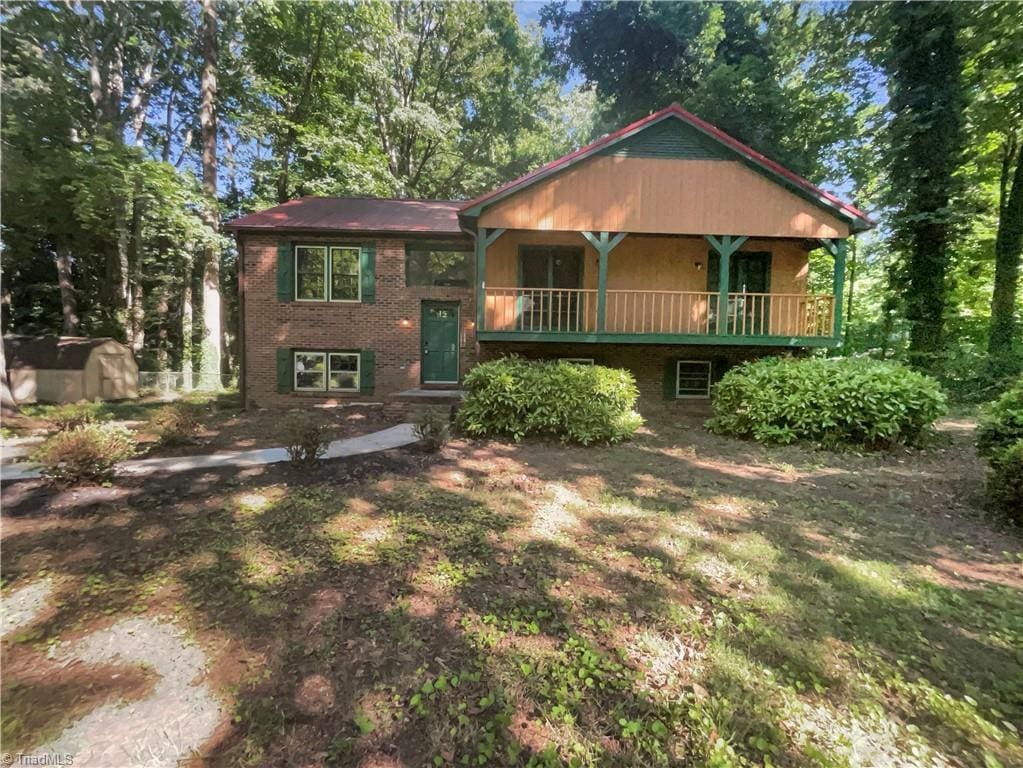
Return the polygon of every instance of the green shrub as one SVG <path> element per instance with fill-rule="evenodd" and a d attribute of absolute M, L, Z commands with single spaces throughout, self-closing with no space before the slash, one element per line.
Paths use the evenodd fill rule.
<path fill-rule="evenodd" d="M 995 506 L 1006 512 L 1018 523 L 1023 523 L 1023 438 L 992 456 L 987 492 L 989 498 Z"/>
<path fill-rule="evenodd" d="M 309 411 L 301 411 L 295 410 L 285 415 L 281 422 L 281 433 L 288 454 L 293 465 L 307 468 L 315 465 L 326 450 L 329 443 L 327 422 L 319 415 Z"/>
<path fill-rule="evenodd" d="M 182 404 L 176 404 L 163 407 L 150 420 L 149 425 L 158 436 L 161 444 L 166 445 L 183 445 L 193 443 L 201 425 L 196 415 L 194 407 Z"/>
<path fill-rule="evenodd" d="M 585 444 L 597 442 L 616 442 L 631 436 L 642 423 L 641 417 L 633 410 L 638 396 L 634 379 L 630 371 L 599 366 L 584 366 L 563 362 L 530 361 L 512 357 L 479 364 L 465 378 L 464 385 L 467 395 L 458 415 L 459 424 L 470 436 L 505 435 L 517 440 L 527 435 L 550 435 Z"/>
<path fill-rule="evenodd" d="M 993 402 L 978 424 L 976 440 L 978 451 L 983 457 L 993 457 L 1010 446 L 1023 439 L 1023 378 Z"/>
<path fill-rule="evenodd" d="M 99 402 L 82 401 L 60 405 L 50 410 L 46 417 L 49 422 L 59 431 L 69 430 L 86 424 L 97 423 L 103 420 L 103 405 Z"/>
<path fill-rule="evenodd" d="M 435 409 L 426 408 L 417 417 L 414 428 L 415 435 L 426 450 L 432 453 L 440 450 L 451 439 L 449 419 Z"/>
<path fill-rule="evenodd" d="M 706 425 L 716 433 L 785 444 L 797 440 L 808 440 L 832 447 L 845 444 L 878 450 L 902 443 L 915 444 L 937 418 L 945 412 L 945 397 L 935 379 L 896 364 L 862 359 L 784 358 L 766 358 L 739 366 L 728 372 L 714 388 L 713 399 L 714 416 Z"/>
<path fill-rule="evenodd" d="M 55 482 L 62 484 L 76 484 L 84 482 L 103 482 L 112 478 L 117 463 L 131 457 L 136 452 L 136 442 L 131 432 L 122 427 L 109 424 L 86 423 L 73 428 L 57 432 L 47 440 L 34 452 L 32 459 L 42 465 L 41 474 Z"/>

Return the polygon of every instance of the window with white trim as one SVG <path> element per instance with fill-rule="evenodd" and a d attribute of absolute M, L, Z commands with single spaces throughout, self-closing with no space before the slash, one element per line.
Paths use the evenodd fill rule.
<path fill-rule="evenodd" d="M 360 392 L 360 381 L 361 355 L 355 352 L 326 352 L 298 351 L 294 354 L 294 390 L 300 391 Z"/>
<path fill-rule="evenodd" d="M 676 398 L 706 398 L 710 397 L 711 377 L 711 361 L 696 361 L 678 360 L 676 368 Z"/>
<path fill-rule="evenodd" d="M 296 245 L 294 254 L 295 264 L 295 296 L 298 301 L 361 301 L 360 247 L 354 246 Z"/>

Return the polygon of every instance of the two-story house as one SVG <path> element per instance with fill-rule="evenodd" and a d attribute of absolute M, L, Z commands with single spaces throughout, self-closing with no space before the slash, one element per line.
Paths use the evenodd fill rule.
<path fill-rule="evenodd" d="M 243 396 L 248 405 L 281 406 L 352 399 L 389 400 L 411 390 L 457 388 L 463 375 L 475 362 L 514 353 L 527 357 L 572 359 L 632 369 L 644 398 L 707 398 L 711 383 L 736 361 L 781 351 L 833 346 L 840 342 L 846 238 L 873 226 L 866 215 L 674 104 L 472 201 L 445 201 L 307 197 L 237 219 L 229 225 L 238 240 Z M 823 246 L 834 258 L 833 287 L 829 293 L 808 293 L 809 251 Z"/>

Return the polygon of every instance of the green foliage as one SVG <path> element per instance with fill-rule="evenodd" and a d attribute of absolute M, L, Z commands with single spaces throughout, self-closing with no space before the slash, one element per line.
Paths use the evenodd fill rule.
<path fill-rule="evenodd" d="M 439 451 L 451 439 L 449 419 L 436 409 L 426 408 L 419 415 L 414 424 L 414 431 L 416 436 L 425 449 L 431 453 Z"/>
<path fill-rule="evenodd" d="M 308 468 L 314 466 L 326 450 L 329 440 L 327 433 L 328 425 L 320 415 L 306 410 L 295 410 L 290 412 L 281 420 L 280 433 L 293 466 Z"/>
<path fill-rule="evenodd" d="M 991 469 L 988 480 L 987 494 L 993 504 L 1007 513 L 1018 523 L 1023 523 L 1023 437 L 993 456 L 991 460 Z"/>
<path fill-rule="evenodd" d="M 161 408 L 150 421 L 150 426 L 157 434 L 162 445 L 183 445 L 193 443 L 201 425 L 193 406 L 185 404 L 173 404 Z"/>
<path fill-rule="evenodd" d="M 42 474 L 56 483 L 69 485 L 90 482 L 96 483 L 108 481 L 113 477 L 116 464 L 131 457 L 136 452 L 136 442 L 131 432 L 123 427 L 108 424 L 86 423 L 70 429 L 57 432 L 42 444 L 32 456 L 32 460 L 42 465 Z"/>
<path fill-rule="evenodd" d="M 46 418 L 57 431 L 71 430 L 86 424 L 96 423 L 103 420 L 103 404 L 95 401 L 83 401 L 83 402 L 63 404 L 56 407 L 49 411 Z"/>
<path fill-rule="evenodd" d="M 618 442 L 632 435 L 643 421 L 633 409 L 639 394 L 630 371 L 599 366 L 582 366 L 564 362 L 531 361 L 511 357 L 480 364 L 470 371 L 463 383 L 468 395 L 458 415 L 459 424 L 470 436 L 505 435 L 517 440 L 529 435 L 549 435 L 584 444 L 599 442 Z"/>
<path fill-rule="evenodd" d="M 897 364 L 858 359 L 788 358 L 766 358 L 742 365 L 728 372 L 715 388 L 713 404 L 715 415 L 707 424 L 716 433 L 751 438 L 764 442 L 790 443 L 796 440 L 810 440 L 827 446 L 852 445 L 872 449 L 886 448 L 900 443 L 915 444 L 935 420 L 945 412 L 945 398 L 936 380 Z"/>
<path fill-rule="evenodd" d="M 995 456 L 1023 438 L 1023 379 L 1019 379 L 1013 387 L 1004 393 L 990 406 L 979 422 L 976 435 L 978 452 L 983 456 L 990 458 Z"/>

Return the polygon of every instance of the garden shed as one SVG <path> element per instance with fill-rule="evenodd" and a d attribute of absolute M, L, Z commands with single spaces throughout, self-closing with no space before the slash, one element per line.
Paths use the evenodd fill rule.
<path fill-rule="evenodd" d="M 113 339 L 59 336 L 34 336 L 10 335 L 3 338 L 6 365 L 12 395 L 19 404 L 39 402 L 63 403 L 84 400 L 115 400 L 136 398 L 138 394 L 138 368 L 130 348 Z"/>

